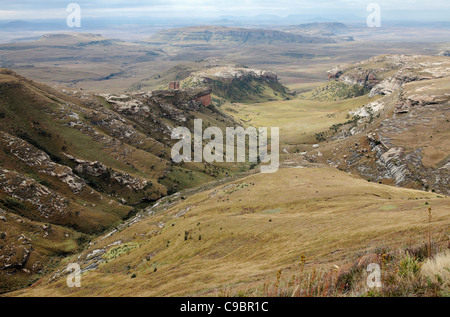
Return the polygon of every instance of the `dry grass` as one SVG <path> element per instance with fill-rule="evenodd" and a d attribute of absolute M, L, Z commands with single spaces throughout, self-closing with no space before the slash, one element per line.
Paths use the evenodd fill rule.
<path fill-rule="evenodd" d="M 330 168 L 285 168 L 274 174 L 258 174 L 188 197 L 179 204 L 144 220 L 104 240 L 97 239 L 87 253 L 121 239 L 125 243 L 133 242 L 140 246 L 100 266 L 98 270 L 87 273 L 82 278 L 83 287 L 79 289 L 67 289 L 64 278 L 49 284 L 45 278 L 30 289 L 18 292 L 13 295 L 66 296 L 167 296 L 194 295 L 210 296 L 228 294 L 248 294 L 248 289 L 259 290 L 266 284 L 268 296 L 330 295 L 325 278 L 337 265 L 341 268 L 358 257 L 372 254 L 384 246 L 397 250 L 426 240 L 428 230 L 426 201 L 433 206 L 433 241 L 439 240 L 448 241 L 449 200 L 429 193 L 374 184 Z M 305 272 L 311 272 L 315 268 L 317 273 L 301 279 L 299 273 L 302 256 L 306 257 Z M 272 281 L 278 270 L 282 270 L 276 286 Z M 350 266 L 347 276 L 352 277 L 355 269 Z M 382 209 L 383 205 L 392 205 L 396 208 Z M 292 275 L 296 275 L 293 285 L 289 286 Z M 190 208 L 183 216 L 176 216 Z M 301 285 L 294 294 L 295 285 Z M 130 278 L 134 273 L 137 278 Z"/>
<path fill-rule="evenodd" d="M 421 273 L 424 277 L 434 283 L 441 284 L 449 289 L 450 285 L 450 250 L 436 255 L 434 258 L 431 258 L 424 262 L 422 266 Z"/>
<path fill-rule="evenodd" d="M 450 255 L 448 243 L 442 243 L 441 248 L 448 250 L 436 254 L 433 258 L 423 259 L 422 255 L 427 253 L 427 245 L 421 245 L 415 248 L 391 251 L 380 249 L 378 254 L 372 254 L 359 257 L 355 262 L 340 266 L 336 266 L 329 270 L 313 268 L 304 272 L 304 261 L 299 264 L 298 272 L 290 277 L 285 275 L 281 279 L 281 270 L 277 271 L 276 280 L 267 281 L 261 286 L 250 287 L 246 289 L 236 290 L 230 289 L 222 291 L 218 296 L 251 296 L 274 297 L 314 297 L 347 296 L 355 297 L 366 296 L 392 296 L 396 297 L 427 296 L 448 296 L 450 289 Z M 381 288 L 369 288 L 367 282 L 369 275 L 367 269 L 369 263 L 377 263 L 381 269 Z"/>
<path fill-rule="evenodd" d="M 274 101 L 252 104 L 239 104 L 222 106 L 232 115 L 241 120 L 244 124 L 263 127 L 280 127 L 280 142 L 282 146 L 293 146 L 304 143 L 314 144 L 318 142 L 314 134 L 327 131 L 332 125 L 348 121 L 347 114 L 352 109 L 356 109 L 370 101 L 369 96 L 362 96 L 356 98 L 338 101 L 317 101 L 298 99 L 283 101 Z"/>

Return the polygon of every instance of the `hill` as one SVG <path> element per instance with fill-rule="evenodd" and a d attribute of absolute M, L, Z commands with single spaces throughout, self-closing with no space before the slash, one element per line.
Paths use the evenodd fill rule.
<path fill-rule="evenodd" d="M 193 27 L 164 30 L 160 31 L 145 41 L 154 44 L 176 45 L 221 44 L 244 44 L 248 45 L 263 44 L 290 43 L 334 43 L 333 39 L 322 37 L 314 37 L 306 36 L 273 30 L 237 28 L 230 27 L 208 26 L 197 26 Z"/>
<path fill-rule="evenodd" d="M 287 29 L 291 31 L 295 30 L 298 31 L 309 32 L 312 34 L 321 34 L 325 36 L 331 36 L 347 32 L 352 29 L 344 23 L 336 22 L 316 22 L 312 23 L 309 23 L 291 26 Z"/>
<path fill-rule="evenodd" d="M 279 82 L 277 73 L 265 70 L 251 69 L 244 65 L 233 63 L 217 58 L 208 58 L 196 62 L 185 64 L 175 66 L 167 71 L 150 78 L 144 80 L 132 86 L 132 90 L 142 90 L 149 88 L 162 87 L 166 85 L 168 81 L 180 81 L 181 86 L 186 88 L 193 87 L 208 87 L 216 97 L 232 102 L 257 102 L 289 99 L 293 96 L 289 93 L 289 89 Z"/>
<path fill-rule="evenodd" d="M 54 273 L 42 279 L 32 287 L 10 295 L 29 296 L 223 296 L 231 295 L 249 296 L 261 294 L 268 295 L 266 289 L 270 289 L 273 295 L 286 294 L 273 289 L 284 290 L 305 272 L 333 270 L 340 266 L 337 289 L 345 290 L 346 284 L 353 275 L 346 270 L 345 263 L 384 254 L 410 243 L 411 249 L 421 242 L 427 231 L 427 209 L 429 204 L 433 209 L 433 236 L 436 240 L 440 231 L 448 232 L 449 200 L 430 193 L 375 184 L 332 168 L 305 164 L 300 168 L 282 168 L 275 174 L 257 174 L 191 194 L 184 192 L 160 202 L 118 232 L 113 232 L 96 240 L 94 245 L 82 253 L 78 261 L 82 266 L 81 288 L 67 288 L 65 266 L 76 258 L 70 258 Z M 312 275 L 304 275 L 305 279 L 315 278 Z M 367 294 L 363 289 L 356 296 Z M 366 268 L 359 264 L 361 272 Z"/>
<path fill-rule="evenodd" d="M 367 103 L 348 112 L 348 123 L 332 126 L 329 131 L 323 131 L 322 137 L 329 136 L 329 143 L 311 153 L 311 160 L 322 162 L 326 160 L 332 165 L 348 171 L 356 172 L 372 181 L 425 190 L 431 190 L 449 195 L 450 168 L 449 145 L 447 141 L 450 137 L 448 125 L 450 119 L 448 90 L 450 86 L 449 57 L 415 55 L 383 55 L 352 65 L 338 67 L 328 72 L 331 83 L 336 82 L 347 87 L 358 87 L 372 99 Z"/>
<path fill-rule="evenodd" d="M 187 91 L 174 97 L 169 94 L 155 93 L 151 95 L 96 95 L 77 90 L 57 90 L 27 79 L 7 69 L 0 69 L 0 230 L 1 242 L 0 257 L 0 293 L 26 285 L 59 261 L 62 256 L 80 251 L 91 238 L 116 226 L 146 206 L 169 193 L 187 188 L 247 169 L 246 165 L 220 166 L 189 163 L 173 165 L 170 156 L 170 149 L 175 141 L 171 140 L 171 130 L 182 122 L 191 128 L 194 118 L 201 117 L 208 124 L 221 127 L 235 125 L 233 119 L 223 113 L 212 104 L 206 107 L 196 100 L 203 92 Z"/>

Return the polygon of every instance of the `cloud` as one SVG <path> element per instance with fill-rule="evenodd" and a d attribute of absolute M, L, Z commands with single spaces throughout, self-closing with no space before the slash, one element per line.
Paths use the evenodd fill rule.
<path fill-rule="evenodd" d="M 114 17 L 127 16 L 131 17 L 156 16 L 217 17 L 226 15 L 247 16 L 252 16 L 264 14 L 272 14 L 282 16 L 297 14 L 308 14 L 318 16 L 332 16 L 334 12 L 341 14 L 346 12 L 350 15 L 364 15 L 366 6 L 372 2 L 379 3 L 384 13 L 388 16 L 398 16 L 404 19 L 409 17 L 423 19 L 428 16 L 433 20 L 450 15 L 450 1 L 446 0 L 423 1 L 419 0 L 126 0 L 56 0 L 46 1 L 24 0 L 1 0 L 0 20 L 63 17 L 67 14 L 65 9 L 71 1 L 80 4 L 84 17 Z"/>

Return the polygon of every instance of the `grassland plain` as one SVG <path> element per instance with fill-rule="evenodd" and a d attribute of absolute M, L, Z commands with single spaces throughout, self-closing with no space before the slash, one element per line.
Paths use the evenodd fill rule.
<path fill-rule="evenodd" d="M 141 82 L 152 78 L 147 89 L 152 90 L 165 86 L 174 74 L 165 74 L 172 67 L 184 65 L 210 57 L 220 57 L 240 63 L 256 69 L 269 69 L 279 74 L 284 84 L 293 89 L 303 85 L 323 82 L 323 74 L 338 64 L 354 62 L 381 54 L 428 54 L 433 51 L 437 53 L 446 45 L 442 43 L 412 43 L 404 42 L 374 43 L 365 38 L 352 42 L 340 42 L 335 44 L 295 43 L 244 45 L 222 44 L 216 45 L 204 44 L 196 45 L 186 40 L 183 45 L 159 44 L 151 44 L 147 42 L 132 42 L 104 37 L 95 34 L 73 33 L 42 37 L 40 40 L 5 44 L 0 45 L 0 66 L 10 68 L 27 77 L 47 84 L 69 86 L 77 89 L 81 88 L 95 92 L 113 93 L 129 91 Z M 389 38 L 392 34 L 384 34 L 385 38 Z"/>
<path fill-rule="evenodd" d="M 298 274 L 302 261 L 306 270 L 333 269 L 336 265 L 340 267 L 364 255 L 376 254 L 383 248 L 398 249 L 422 244 L 427 238 L 429 205 L 434 210 L 431 226 L 433 242 L 448 243 L 449 199 L 435 194 L 371 183 L 336 169 L 324 167 L 304 166 L 304 168 L 284 168 L 273 174 L 257 174 L 186 197 L 177 204 L 167 209 L 161 204 L 161 209 L 115 234 L 97 239 L 84 255 L 105 248 L 105 254 L 97 269 L 82 274 L 82 288 L 67 288 L 65 276 L 51 275 L 43 278 L 30 288 L 9 294 L 15 296 L 167 296 L 193 295 L 214 296 L 232 294 L 263 294 L 264 285 L 273 283 L 278 270 L 282 272 L 281 280 L 289 280 L 292 275 Z M 124 252 L 113 251 L 119 240 Z M 73 260 L 68 257 L 59 269 Z"/>

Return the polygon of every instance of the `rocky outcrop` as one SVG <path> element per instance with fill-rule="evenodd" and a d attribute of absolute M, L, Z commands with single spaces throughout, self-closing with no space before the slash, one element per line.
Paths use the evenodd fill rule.
<path fill-rule="evenodd" d="M 370 97 L 374 97 L 376 95 L 388 95 L 401 88 L 403 84 L 409 81 L 410 80 L 404 77 L 402 78 L 398 78 L 393 76 L 393 77 L 384 80 L 371 89 L 370 93 L 369 94 Z"/>
<path fill-rule="evenodd" d="M 376 100 L 349 112 L 350 120 L 344 124 L 336 126 L 335 133 L 329 140 L 336 143 L 331 151 L 332 155 L 323 155 L 324 150 L 309 156 L 314 160 L 327 163 L 345 170 L 355 172 L 372 181 L 430 191 L 448 195 L 450 179 L 448 149 L 450 110 L 450 61 L 447 57 L 425 56 L 386 55 L 373 58 L 356 64 L 338 67 L 329 72 L 329 79 L 355 84 L 372 86 L 366 74 L 372 74 L 379 82 L 371 88 L 370 97 L 380 96 Z M 349 139 L 353 140 L 344 146 L 344 152 L 340 147 L 340 142 L 346 143 Z"/>
<path fill-rule="evenodd" d="M 191 81 L 195 84 L 206 84 L 213 80 L 217 80 L 227 82 L 231 82 L 234 80 L 242 81 L 247 80 L 261 80 L 274 83 L 278 83 L 278 76 L 276 73 L 269 71 L 244 68 L 228 67 L 218 67 L 202 72 L 198 72 L 192 75 L 188 81 Z"/>
<path fill-rule="evenodd" d="M 364 86 L 371 90 L 369 96 L 373 97 L 377 95 L 388 95 L 398 90 L 405 84 L 410 82 L 434 79 L 444 77 L 447 73 L 446 64 L 439 62 L 423 62 L 424 57 L 419 55 L 384 55 L 369 59 L 354 65 L 346 65 L 338 66 L 328 72 L 328 79 L 341 81 L 348 84 Z"/>
<path fill-rule="evenodd" d="M 347 65 L 338 66 L 327 72 L 329 80 L 337 80 L 345 83 L 351 85 L 357 85 L 363 87 L 371 88 L 380 82 L 379 81 L 374 70 L 370 69 L 357 68 L 356 70 Z"/>
<path fill-rule="evenodd" d="M 140 101 L 136 99 L 131 96 L 122 94 L 122 95 L 101 94 L 100 96 L 105 97 L 106 101 L 113 105 L 116 111 L 130 115 L 148 116 L 150 112 L 149 107 L 145 105 Z"/>
<path fill-rule="evenodd" d="M 378 162 L 381 166 L 385 168 L 387 173 L 378 175 L 378 179 L 388 178 L 392 178 L 397 186 L 405 185 L 405 180 L 406 182 L 408 176 L 412 176 L 406 165 L 405 160 L 406 159 L 403 147 L 398 147 L 390 148 L 381 141 L 380 140 L 378 135 L 374 133 L 370 133 L 367 137 L 374 152 L 376 152 L 376 155 L 379 161 Z"/>
<path fill-rule="evenodd" d="M 34 207 L 38 214 L 38 217 L 44 219 L 57 219 L 69 212 L 69 200 L 61 195 L 45 186 L 40 184 L 35 180 L 15 172 L 0 168 L 0 192 L 21 202 L 30 204 Z M 21 208 L 17 211 L 26 214 L 27 211 Z M 11 203 L 13 207 L 18 204 L 13 200 Z"/>
<path fill-rule="evenodd" d="M 190 88 L 178 90 L 159 90 L 148 93 L 144 93 L 131 95 L 102 95 L 108 102 L 112 104 L 115 110 L 129 116 L 149 117 L 153 117 L 150 108 L 157 107 L 162 112 L 161 115 L 179 123 L 187 121 L 185 111 L 195 111 L 204 106 L 211 104 L 211 89 L 206 88 Z"/>
<path fill-rule="evenodd" d="M 385 108 L 385 103 L 381 101 L 376 101 L 368 104 L 354 111 L 350 111 L 350 114 L 357 117 L 364 118 L 368 117 L 373 116 L 378 113 Z"/>
<path fill-rule="evenodd" d="M 249 102 L 263 100 L 268 100 L 287 99 L 289 94 L 288 89 L 279 82 L 277 73 L 265 70 L 251 69 L 241 65 L 231 64 L 226 65 L 221 65 L 206 67 L 199 71 L 193 73 L 183 81 L 183 87 L 206 87 L 212 90 L 215 95 L 233 102 Z"/>
<path fill-rule="evenodd" d="M 15 156 L 22 161 L 28 166 L 36 169 L 40 173 L 46 174 L 57 178 L 62 182 L 69 186 L 72 191 L 76 194 L 79 194 L 86 186 L 85 181 L 79 177 L 73 174 L 73 172 L 69 167 L 55 163 L 51 159 L 49 155 L 23 140 L 8 134 L 4 132 L 0 131 L 0 142 Z"/>
<path fill-rule="evenodd" d="M 110 180 L 122 186 L 134 191 L 139 191 L 144 189 L 148 184 L 149 186 L 149 181 L 134 177 L 126 173 L 117 171 L 107 167 L 99 161 L 90 161 L 78 159 L 70 155 L 65 154 L 67 158 L 73 161 L 76 165 L 74 169 L 79 175 L 85 175 L 93 177 L 105 177 Z"/>

